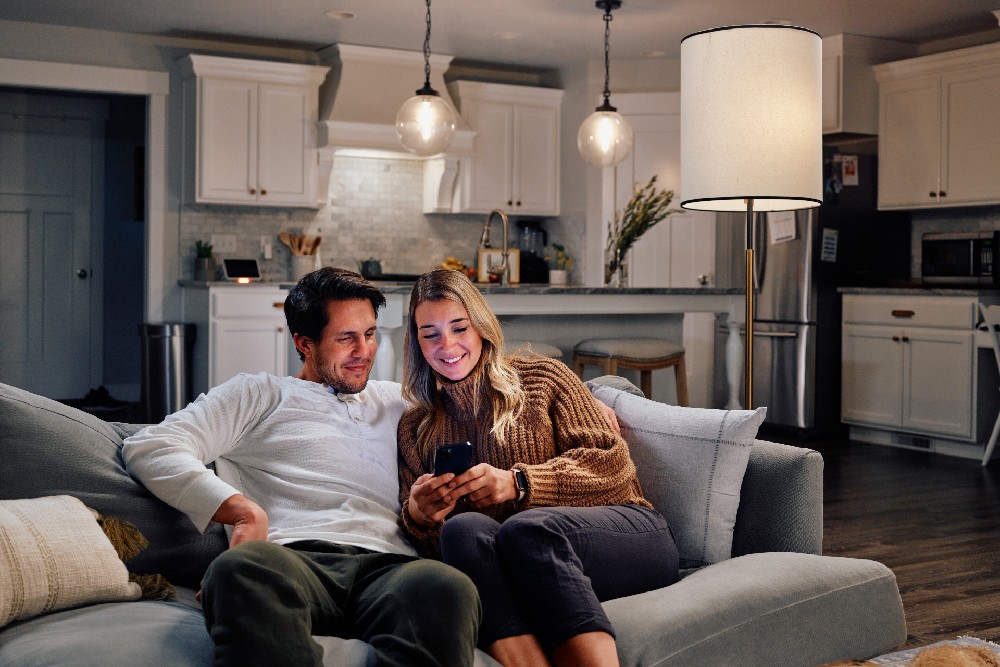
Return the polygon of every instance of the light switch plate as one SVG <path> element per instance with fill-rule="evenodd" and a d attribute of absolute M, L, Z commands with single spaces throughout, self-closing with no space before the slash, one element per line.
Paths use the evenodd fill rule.
<path fill-rule="evenodd" d="M 237 236 L 234 234 L 211 234 L 211 243 L 215 252 L 224 254 L 229 253 L 235 253 L 237 250 Z"/>

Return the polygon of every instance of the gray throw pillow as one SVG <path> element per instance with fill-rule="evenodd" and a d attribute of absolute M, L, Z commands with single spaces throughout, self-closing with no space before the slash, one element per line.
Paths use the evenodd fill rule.
<path fill-rule="evenodd" d="M 682 568 L 699 567 L 731 558 L 733 533 L 743 479 L 756 433 L 765 416 L 766 408 L 752 410 L 719 410 L 679 407 L 652 401 L 612 387 L 591 385 L 592 395 L 614 409 L 637 470 L 644 495 L 668 521 L 677 543 Z"/>
<path fill-rule="evenodd" d="M 173 584 L 197 588 L 208 564 L 228 546 L 227 538 L 221 526 L 214 526 L 201 535 L 187 517 L 159 500 L 125 471 L 120 454 L 123 438 L 115 428 L 92 415 L 57 402 L 8 385 L 0 384 L 0 500 L 13 500 L 65 494 L 75 497 L 101 514 L 130 522 L 140 530 L 150 545 L 127 563 L 129 571 L 139 574 L 162 574 Z"/>

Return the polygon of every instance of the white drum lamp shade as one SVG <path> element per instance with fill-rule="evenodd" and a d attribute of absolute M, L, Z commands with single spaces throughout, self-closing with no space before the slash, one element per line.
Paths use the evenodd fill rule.
<path fill-rule="evenodd" d="M 752 409 L 754 281 L 753 211 L 782 211 L 820 206 L 822 199 L 822 43 L 818 34 L 804 28 L 766 24 L 723 27 L 689 35 L 681 43 L 681 206 L 685 209 L 746 212 L 745 293 L 745 406 Z"/>
<path fill-rule="evenodd" d="M 815 207 L 822 203 L 822 124 L 821 37 L 808 29 L 778 25 L 753 25 L 717 28 L 687 36 L 681 43 L 681 207 L 698 210 L 745 211 L 750 198 L 756 211 L 773 211 Z"/>

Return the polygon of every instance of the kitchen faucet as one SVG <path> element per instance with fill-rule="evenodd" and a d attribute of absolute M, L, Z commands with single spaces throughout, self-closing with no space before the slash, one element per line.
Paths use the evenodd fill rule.
<path fill-rule="evenodd" d="M 503 260 L 500 265 L 493 267 L 488 265 L 488 273 L 494 274 L 500 273 L 500 286 L 508 286 L 510 277 L 510 268 L 508 258 L 509 251 L 508 238 L 508 232 L 509 222 L 508 217 L 501 209 L 493 209 L 487 216 L 480 243 L 480 246 L 484 248 L 490 248 L 490 233 L 491 223 L 494 215 L 499 215 L 503 224 L 503 239 L 501 255 Z"/>

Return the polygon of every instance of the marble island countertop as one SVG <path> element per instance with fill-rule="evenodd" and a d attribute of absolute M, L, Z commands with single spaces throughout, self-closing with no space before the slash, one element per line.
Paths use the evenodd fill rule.
<path fill-rule="evenodd" d="M 563 285 L 556 286 L 538 283 L 521 283 L 504 287 L 490 283 L 476 283 L 478 288 L 485 294 L 534 295 L 612 295 L 616 294 L 629 295 L 694 295 L 715 296 L 742 295 L 744 290 L 740 288 L 688 287 L 678 288 L 652 287 L 627 287 L 621 288 L 601 286 Z M 212 287 L 241 288 L 256 286 L 267 286 L 290 290 L 296 283 L 291 281 L 267 282 L 259 281 L 243 285 L 230 281 L 204 281 L 180 280 L 179 285 L 185 288 L 207 288 Z M 372 282 L 386 294 L 409 294 L 412 289 L 412 282 L 386 282 L 377 280 Z"/>
<path fill-rule="evenodd" d="M 997 295 L 998 289 L 982 287 L 951 287 L 917 284 L 905 286 L 870 287 L 838 287 L 838 293 L 853 295 L 900 295 L 915 296 L 919 295 L 938 296 L 966 296 Z"/>

